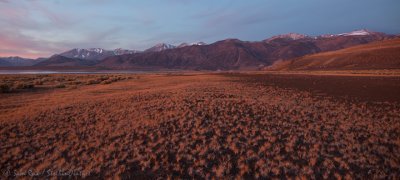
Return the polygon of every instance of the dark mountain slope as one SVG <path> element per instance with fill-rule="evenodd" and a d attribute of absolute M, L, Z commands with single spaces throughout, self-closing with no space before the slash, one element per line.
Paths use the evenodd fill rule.
<path fill-rule="evenodd" d="M 68 58 L 63 56 L 57 55 L 55 55 L 45 60 L 34 65 L 35 66 L 90 66 L 96 64 L 96 61 L 89 61 L 80 59 L 72 58 Z"/>
<path fill-rule="evenodd" d="M 344 70 L 367 69 L 400 69 L 400 38 L 396 38 L 396 39 L 380 41 L 368 44 L 356 46 L 340 50 L 310 55 L 286 61 L 278 61 L 273 66 L 266 68 L 270 70 Z"/>

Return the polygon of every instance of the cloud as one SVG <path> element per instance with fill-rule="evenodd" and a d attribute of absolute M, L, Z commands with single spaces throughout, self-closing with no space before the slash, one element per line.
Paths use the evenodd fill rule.
<path fill-rule="evenodd" d="M 58 50 L 60 50 L 56 48 L 51 46 L 51 42 L 47 42 L 48 44 L 47 43 L 42 41 L 38 41 L 31 37 L 23 35 L 18 32 L 2 31 L 0 31 L 0 56 L 11 56 L 18 55 L 20 56 L 34 58 L 34 57 L 47 56 L 53 52 Z"/>
<path fill-rule="evenodd" d="M 60 12 L 55 13 L 54 11 L 49 8 L 42 5 L 37 1 L 28 0 L 30 1 L 23 1 L 23 3 L 9 3 L 3 6 L 0 6 L 0 25 L 6 28 L 12 28 L 22 30 L 22 29 L 33 30 L 40 30 L 52 28 L 63 28 L 68 27 L 75 23 L 73 18 L 72 20 L 72 16 L 67 15 Z"/>
<path fill-rule="evenodd" d="M 16 55 L 26 57 L 39 57 L 48 56 L 68 49 L 74 46 L 87 45 L 93 42 L 102 42 L 107 33 L 112 33 L 111 31 L 106 33 L 97 31 L 88 33 L 87 38 L 83 39 L 65 39 L 71 36 L 79 37 L 78 33 L 70 31 L 75 28 L 74 16 L 69 16 L 61 12 L 57 12 L 43 5 L 38 1 L 31 0 L 21 1 L 15 1 L 11 2 L 0 0 L 0 2 L 9 2 L 0 6 L 0 56 L 14 56 Z"/>
<path fill-rule="evenodd" d="M 61 12 L 55 12 L 49 8 L 41 4 L 40 1 L 30 0 L 30 4 L 32 7 L 32 9 L 37 11 L 43 15 L 51 21 L 51 24 L 62 28 L 67 27 L 73 24 L 74 22 L 72 19 L 73 16 L 65 14 L 64 14 Z"/>
<path fill-rule="evenodd" d="M 74 48 L 107 47 L 118 44 L 120 43 L 117 40 L 113 39 L 113 35 L 119 32 L 122 28 L 116 27 L 103 31 L 95 32 L 91 32 L 83 37 L 85 38 L 79 38 L 60 41 L 56 41 L 48 39 L 38 39 L 33 36 L 27 35 L 22 33 L 17 30 L 12 30 L 0 29 L 0 57 L 5 56 L 13 56 L 17 55 L 19 56 L 32 58 L 41 57 L 47 57 L 52 55 L 56 53 L 60 53 L 68 50 Z"/>

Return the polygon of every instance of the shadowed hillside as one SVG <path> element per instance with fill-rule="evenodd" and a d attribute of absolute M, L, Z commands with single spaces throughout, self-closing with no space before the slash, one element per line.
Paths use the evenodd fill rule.
<path fill-rule="evenodd" d="M 97 62 L 95 61 L 89 61 L 81 59 L 74 58 L 70 58 L 58 55 L 54 55 L 48 59 L 39 63 L 35 64 L 35 66 L 88 66 L 93 65 Z"/>
<path fill-rule="evenodd" d="M 266 68 L 269 70 L 349 70 L 372 69 L 400 69 L 400 38 L 395 39 L 376 42 L 370 44 L 357 46 L 332 52 L 328 52 L 311 55 L 306 56 L 287 61 L 280 61 L 276 62 L 273 66 Z"/>

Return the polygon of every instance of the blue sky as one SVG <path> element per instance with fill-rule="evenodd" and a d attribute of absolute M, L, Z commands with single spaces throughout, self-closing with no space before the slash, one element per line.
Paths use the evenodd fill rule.
<path fill-rule="evenodd" d="M 9 56 L 14 55 L 26 57 L 32 57 L 47 56 L 74 48 L 82 48 L 99 47 L 107 49 L 121 48 L 143 50 L 157 43 L 163 42 L 177 45 L 183 42 L 196 42 L 201 41 L 209 43 L 228 38 L 237 38 L 242 40 L 255 41 L 262 40 L 274 35 L 295 32 L 310 35 L 316 35 L 334 33 L 341 33 L 366 28 L 371 30 L 395 34 L 400 33 L 400 0 L 394 0 L 282 0 L 254 0 L 250 1 L 238 0 L 146 0 L 139 1 L 133 0 L 0 0 L 0 56 Z"/>

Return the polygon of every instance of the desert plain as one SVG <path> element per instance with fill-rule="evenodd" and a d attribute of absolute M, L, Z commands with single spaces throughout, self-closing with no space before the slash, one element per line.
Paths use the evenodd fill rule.
<path fill-rule="evenodd" d="M 0 75 L 1 90 L 0 97 L 0 179 L 20 177 L 25 178 L 45 177 L 50 178 L 106 178 L 137 179 L 198 178 L 236 179 L 273 178 L 338 179 L 400 179 L 400 72 L 373 71 L 363 72 L 331 72 L 276 73 L 272 72 L 230 72 L 218 73 L 204 72 L 132 74 L 65 74 L 43 75 Z"/>

